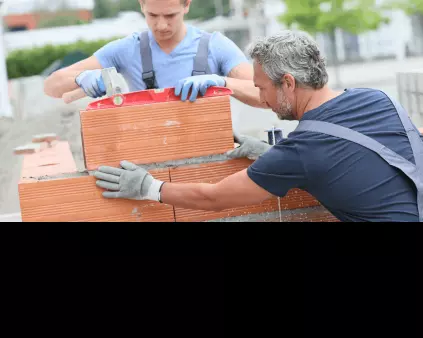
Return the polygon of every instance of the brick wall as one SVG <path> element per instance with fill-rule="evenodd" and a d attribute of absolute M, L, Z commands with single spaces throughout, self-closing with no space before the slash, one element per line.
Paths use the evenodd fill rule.
<path fill-rule="evenodd" d="M 19 188 L 22 221 L 54 221 L 79 222 L 83 221 L 166 222 L 223 221 L 233 220 L 242 221 L 337 221 L 312 195 L 298 189 L 292 189 L 283 199 L 272 198 L 258 205 L 244 206 L 217 212 L 185 209 L 150 201 L 138 201 L 119 199 L 108 199 L 101 197 L 104 190 L 97 187 L 91 170 L 97 169 L 99 165 L 119 166 L 119 161 L 128 160 L 140 165 L 144 165 L 155 178 L 169 182 L 215 183 L 232 174 L 248 168 L 252 161 L 247 159 L 228 159 L 223 153 L 234 147 L 229 96 L 199 98 L 195 103 L 175 101 L 102 109 L 89 109 L 81 112 L 81 129 L 87 170 L 78 173 L 67 142 L 60 142 L 49 148 L 25 156 Z"/>

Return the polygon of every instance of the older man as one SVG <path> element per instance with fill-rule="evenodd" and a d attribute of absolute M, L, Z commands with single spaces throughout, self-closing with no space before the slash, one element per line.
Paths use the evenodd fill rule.
<path fill-rule="evenodd" d="M 283 120 L 299 120 L 299 126 L 289 136 L 272 147 L 253 138 L 240 136 L 241 147 L 229 153 L 231 157 L 259 157 L 249 168 L 230 176 L 215 184 L 183 184 L 164 182 L 155 179 L 145 170 L 125 161 L 121 163 L 122 168 L 100 167 L 96 174 L 98 186 L 109 190 L 102 194 L 107 198 L 149 199 L 190 209 L 217 210 L 260 203 L 273 195 L 283 197 L 291 188 L 300 188 L 312 194 L 330 211 L 342 221 L 417 221 L 423 218 L 423 171 L 423 143 L 420 135 L 400 104 L 378 89 L 352 88 L 339 92 L 327 87 L 328 77 L 324 61 L 315 42 L 305 33 L 286 30 L 277 35 L 260 39 L 250 47 L 249 53 L 254 61 L 254 83 L 260 90 L 261 99 Z"/>

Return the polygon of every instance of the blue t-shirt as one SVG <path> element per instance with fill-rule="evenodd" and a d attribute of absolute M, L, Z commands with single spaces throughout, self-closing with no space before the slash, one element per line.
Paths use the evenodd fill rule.
<path fill-rule="evenodd" d="M 155 72 L 157 85 L 161 88 L 175 87 L 178 81 L 192 75 L 194 58 L 197 53 L 198 45 L 201 37 L 204 31 L 187 24 L 187 33 L 185 37 L 169 55 L 161 50 L 150 30 L 148 31 L 152 56 L 153 68 Z M 94 53 L 103 68 L 115 67 L 118 72 L 122 74 L 128 84 L 130 92 L 147 89 L 142 79 L 142 67 L 140 51 L 140 33 L 134 33 L 126 37 L 109 43 Z M 235 43 L 225 36 L 218 32 L 214 32 L 210 39 L 208 61 L 211 72 L 218 75 L 227 76 L 232 69 L 243 62 L 248 62 L 244 53 L 239 49 Z"/>
<path fill-rule="evenodd" d="M 248 175 L 257 184 L 274 195 L 282 197 L 292 188 L 300 188 L 310 193 L 337 218 L 342 221 L 418 221 L 417 192 L 415 185 L 403 172 L 391 166 L 376 153 L 353 142 L 320 133 L 305 131 L 293 131 L 288 137 L 274 146 L 248 168 Z M 347 89 L 339 96 L 304 114 L 301 120 L 313 120 L 329 122 L 350 128 L 374 139 L 411 162 L 415 163 L 410 143 L 394 105 L 384 93 L 378 90 L 364 89 Z"/>

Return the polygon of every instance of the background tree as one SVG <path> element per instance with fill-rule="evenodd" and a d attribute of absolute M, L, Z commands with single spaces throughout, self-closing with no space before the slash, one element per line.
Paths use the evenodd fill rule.
<path fill-rule="evenodd" d="M 95 6 L 94 4 L 93 14 L 94 18 L 107 18 L 114 17 L 118 14 L 118 9 L 116 1 L 110 0 L 95 0 Z M 134 0 L 134 2 L 138 3 L 138 1 Z"/>
<path fill-rule="evenodd" d="M 117 6 L 119 11 L 133 11 L 140 12 L 141 10 L 141 8 L 138 0 L 118 0 L 117 2 Z"/>
<path fill-rule="evenodd" d="M 188 19 L 208 20 L 219 14 L 225 16 L 230 13 L 230 0 L 211 0 L 207 1 L 203 0 L 193 0 L 190 9 L 190 11 L 186 17 Z M 138 0 L 95 0 L 94 15 L 95 18 L 107 18 L 116 16 L 119 11 L 132 11 L 141 12 L 140 5 Z"/>
<path fill-rule="evenodd" d="M 318 33 L 327 33 L 331 42 L 331 52 L 332 62 L 335 69 L 335 87 L 340 88 L 342 85 L 340 79 L 335 33 L 337 29 L 341 29 L 352 34 L 358 34 L 377 29 L 383 23 L 390 22 L 382 13 L 385 8 L 376 4 L 376 0 L 284 0 L 286 8 L 285 13 L 280 16 L 279 20 L 291 28 L 297 28 L 308 32 L 314 36 Z M 414 0 L 418 2 L 423 0 Z"/>
<path fill-rule="evenodd" d="M 201 0 L 193 0 L 190 7 L 190 10 L 186 17 L 187 19 L 196 20 L 207 20 L 212 18 L 218 15 L 227 16 L 230 12 L 230 0 L 207 0 L 209 1 Z"/>
<path fill-rule="evenodd" d="M 389 4 L 391 8 L 395 8 L 403 10 L 406 14 L 411 16 L 415 16 L 417 22 L 420 33 L 423 35 L 423 0 L 390 0 Z M 421 39 L 415 41 L 418 53 L 423 53 L 423 42 Z"/>

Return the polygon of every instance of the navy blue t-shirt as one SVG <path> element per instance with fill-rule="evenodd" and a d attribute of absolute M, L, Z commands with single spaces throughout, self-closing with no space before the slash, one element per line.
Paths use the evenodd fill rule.
<path fill-rule="evenodd" d="M 305 190 L 311 194 L 336 217 L 342 221 L 418 221 L 417 191 L 413 182 L 397 168 L 392 167 L 376 153 L 356 143 L 325 134 L 306 131 L 294 131 L 259 158 L 248 169 L 248 175 L 255 183 L 276 196 L 283 197 L 290 189 L 297 188 Z M 415 163 L 410 143 L 394 105 L 384 93 L 378 90 L 356 88 L 346 90 L 339 96 L 304 114 L 301 120 L 313 120 L 329 122 L 350 128 L 374 139 L 411 162 Z"/>

